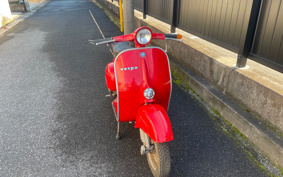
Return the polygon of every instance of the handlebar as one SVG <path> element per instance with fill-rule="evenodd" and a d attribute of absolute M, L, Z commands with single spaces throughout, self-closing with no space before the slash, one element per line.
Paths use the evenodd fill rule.
<path fill-rule="evenodd" d="M 116 40 L 107 40 L 105 41 L 96 43 L 96 45 L 100 45 L 110 43 L 116 42 Z"/>
<path fill-rule="evenodd" d="M 140 34 L 138 33 L 141 28 L 146 29 L 152 34 L 151 38 L 149 42 L 151 42 L 152 39 L 166 40 L 168 39 L 177 41 L 182 42 L 181 37 L 182 39 L 182 35 L 181 35 L 174 33 L 165 34 L 161 33 L 152 33 L 150 29 L 146 27 L 142 27 L 138 29 L 137 30 L 130 34 L 119 36 L 115 36 L 117 37 L 103 39 L 95 40 L 89 40 L 89 44 L 90 43 L 94 45 L 100 45 L 109 43 L 120 42 L 131 41 L 135 41 L 135 45 L 138 47 L 144 47 L 149 43 L 145 44 L 140 44 L 137 42 L 137 38 L 136 35 Z"/>

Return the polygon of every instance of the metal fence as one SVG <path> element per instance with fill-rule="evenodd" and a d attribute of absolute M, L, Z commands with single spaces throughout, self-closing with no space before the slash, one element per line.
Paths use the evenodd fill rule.
<path fill-rule="evenodd" d="M 240 38 L 241 32 L 243 27 L 247 20 L 244 17 L 251 5 L 247 0 L 244 4 L 239 0 L 228 1 L 224 0 L 199 0 L 195 1 L 191 0 L 182 0 L 180 7 L 180 15 L 179 28 L 186 30 L 190 32 L 198 33 L 202 36 L 208 37 L 222 42 L 235 48 L 239 48 Z"/>
<path fill-rule="evenodd" d="M 262 3 L 260 16 L 259 17 L 256 31 L 252 49 L 251 54 L 257 58 L 262 58 L 267 59 L 272 62 L 283 66 L 283 4 L 282 0 L 264 0 Z"/>
<path fill-rule="evenodd" d="M 143 9 L 143 1 L 139 0 L 134 0 L 134 6 L 137 10 L 142 11 Z"/>
<path fill-rule="evenodd" d="M 147 1 L 147 14 L 148 14 L 167 23 L 171 23 L 172 19 L 172 15 L 173 5 L 172 0 L 151 0 Z"/>
<path fill-rule="evenodd" d="M 242 67 L 245 65 L 247 56 L 256 61 L 264 64 L 281 72 L 283 72 L 283 5 L 282 0 L 134 0 L 136 9 L 142 11 L 144 14 L 144 18 L 147 14 L 172 25 L 172 31 L 177 27 L 210 41 L 235 52 L 238 52 L 238 57 L 237 66 Z"/>

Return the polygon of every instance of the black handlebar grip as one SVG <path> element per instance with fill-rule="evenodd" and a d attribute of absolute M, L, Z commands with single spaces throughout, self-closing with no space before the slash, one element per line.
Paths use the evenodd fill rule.
<path fill-rule="evenodd" d="M 175 38 L 176 39 L 177 38 L 177 34 L 171 34 L 173 33 L 169 34 L 165 34 L 165 37 L 170 38 Z"/>

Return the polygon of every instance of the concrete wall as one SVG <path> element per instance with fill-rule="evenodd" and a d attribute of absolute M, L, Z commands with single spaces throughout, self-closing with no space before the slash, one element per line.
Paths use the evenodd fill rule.
<path fill-rule="evenodd" d="M 12 17 L 9 5 L 8 0 L 1 0 L 0 3 L 0 27 L 2 27 L 2 23 L 3 17 L 8 18 L 6 19 L 11 19 Z"/>

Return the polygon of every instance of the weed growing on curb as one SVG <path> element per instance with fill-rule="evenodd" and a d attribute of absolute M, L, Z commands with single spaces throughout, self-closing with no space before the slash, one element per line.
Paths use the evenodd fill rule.
<path fill-rule="evenodd" d="M 250 113 L 250 110 L 246 108 L 245 109 L 246 112 Z"/>

